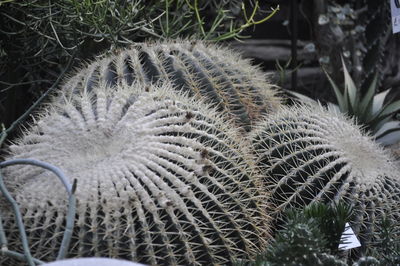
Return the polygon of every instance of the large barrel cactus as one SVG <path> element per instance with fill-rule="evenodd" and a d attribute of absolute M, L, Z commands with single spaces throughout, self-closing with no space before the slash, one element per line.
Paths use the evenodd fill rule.
<path fill-rule="evenodd" d="M 187 91 L 192 95 L 205 97 L 221 111 L 225 111 L 236 121 L 238 125 L 249 131 L 253 122 L 263 114 L 275 109 L 281 102 L 272 85 L 267 82 L 266 74 L 250 64 L 248 60 L 241 58 L 239 54 L 231 50 L 209 43 L 185 40 L 177 40 L 174 41 L 138 43 L 125 50 L 119 50 L 112 55 L 104 56 L 81 69 L 65 83 L 62 89 L 67 90 L 79 91 L 83 89 L 89 90 L 97 84 L 106 84 L 110 87 L 117 84 L 125 84 L 129 85 L 134 81 L 144 85 L 156 82 L 169 81 L 175 84 L 176 89 Z"/>
<path fill-rule="evenodd" d="M 289 108 L 285 108 L 260 123 L 255 131 L 251 134 L 251 139 L 255 152 L 258 156 L 257 163 L 262 169 L 268 189 L 271 193 L 271 201 L 275 209 L 275 226 L 279 225 L 279 220 L 283 210 L 290 207 L 301 208 L 317 201 L 326 202 L 336 202 L 343 201 L 351 205 L 354 209 L 354 216 L 350 222 L 356 232 L 365 242 L 370 239 L 377 225 L 373 223 L 384 214 L 396 219 L 400 218 L 399 214 L 400 200 L 400 173 L 393 163 L 389 155 L 368 136 L 362 134 L 359 127 L 341 114 L 329 111 L 320 106 L 296 106 Z"/>
<path fill-rule="evenodd" d="M 77 178 L 77 210 L 75 227 L 68 257 L 84 257 L 88 256 L 121 258 L 152 265 L 228 265 L 237 259 L 247 259 L 264 249 L 268 238 L 268 224 L 263 193 L 259 193 L 257 174 L 248 154 L 235 139 L 241 134 L 226 124 L 226 120 L 214 109 L 202 102 L 177 93 L 167 84 L 143 88 L 140 84 L 116 86 L 112 91 L 106 87 L 98 87 L 73 93 L 65 92 L 38 114 L 36 121 L 15 144 L 11 145 L 9 158 L 32 158 L 50 163 L 61 168 L 71 180 Z M 20 205 L 28 234 L 32 255 L 38 259 L 49 260 L 55 259 L 65 227 L 67 196 L 58 180 L 51 173 L 29 166 L 11 166 L 3 170 L 6 184 Z M 20 250 L 21 246 L 15 220 L 4 200 L 0 206 L 10 250 Z M 2 258 L 4 265 L 11 262 Z"/>

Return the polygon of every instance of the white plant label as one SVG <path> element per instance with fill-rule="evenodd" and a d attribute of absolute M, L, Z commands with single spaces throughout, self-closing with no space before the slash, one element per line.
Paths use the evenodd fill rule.
<path fill-rule="evenodd" d="M 390 0 L 391 12 L 392 24 L 393 34 L 396 33 L 400 32 L 400 0 Z"/>
<path fill-rule="evenodd" d="M 359 247 L 361 246 L 361 244 L 356 236 L 349 223 L 346 223 L 345 225 L 345 229 L 341 237 L 340 241 L 343 242 L 347 242 L 344 244 L 339 244 L 339 249 L 342 250 L 346 250 Z"/>

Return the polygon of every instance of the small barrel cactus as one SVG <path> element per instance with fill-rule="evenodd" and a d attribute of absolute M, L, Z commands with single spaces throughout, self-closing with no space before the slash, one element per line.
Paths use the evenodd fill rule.
<path fill-rule="evenodd" d="M 118 51 L 110 56 L 106 56 L 93 62 L 88 66 L 79 71 L 65 83 L 62 89 L 75 91 L 90 90 L 97 84 L 106 84 L 110 87 L 117 84 L 125 84 L 129 85 L 134 81 L 144 85 L 157 82 L 168 81 L 174 83 L 177 89 L 187 91 L 193 95 L 204 96 L 221 111 L 226 111 L 235 121 L 240 126 L 249 131 L 253 122 L 257 120 L 261 115 L 276 109 L 281 103 L 272 85 L 267 82 L 266 75 L 256 67 L 251 65 L 249 61 L 242 58 L 236 53 L 231 50 L 212 44 L 198 41 L 178 40 L 173 41 L 146 43 L 138 43 L 128 49 Z"/>
<path fill-rule="evenodd" d="M 283 210 L 290 207 L 301 208 L 317 201 L 326 202 L 335 202 L 344 201 L 354 208 L 354 216 L 350 222 L 355 232 L 365 242 L 370 238 L 376 227 L 374 221 L 383 214 L 391 215 L 393 219 L 399 219 L 400 189 L 400 172 L 394 165 L 389 154 L 377 144 L 368 136 L 362 134 L 359 127 L 341 114 L 327 110 L 320 106 L 309 106 L 305 105 L 282 109 L 259 124 L 250 137 L 255 152 L 258 158 L 256 164 L 261 167 L 268 189 L 271 193 L 271 200 L 276 211 L 274 226 L 279 225 L 279 220 Z"/>
<path fill-rule="evenodd" d="M 266 214 L 264 197 L 259 188 L 257 173 L 248 153 L 237 143 L 238 131 L 226 125 L 226 119 L 209 105 L 176 92 L 168 83 L 144 88 L 139 84 L 117 86 L 112 90 L 104 86 L 74 93 L 65 92 L 39 114 L 36 122 L 15 144 L 11 145 L 9 158 L 32 158 L 50 163 L 61 168 L 71 179 L 77 179 L 77 206 L 76 221 L 68 257 L 114 257 L 152 265 L 221 265 L 230 264 L 237 259 L 249 258 L 265 248 L 268 237 L 269 218 Z M 65 227 L 67 196 L 58 180 L 51 173 L 29 166 L 12 166 L 4 169 L 5 183 L 20 205 L 27 231 L 32 254 L 36 258 L 50 261 L 55 259 Z M 10 250 L 20 250 L 21 244 L 13 215 L 6 203 L 2 201 L 1 210 Z"/>

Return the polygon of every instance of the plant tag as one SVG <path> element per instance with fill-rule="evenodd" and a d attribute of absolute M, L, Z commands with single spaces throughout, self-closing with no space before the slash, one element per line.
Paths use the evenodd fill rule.
<path fill-rule="evenodd" d="M 349 223 L 346 223 L 345 225 L 345 229 L 341 237 L 340 242 L 342 242 L 343 243 L 339 244 L 339 249 L 342 250 L 346 250 L 358 247 L 362 246 L 361 245 L 361 244 L 356 236 Z"/>
<path fill-rule="evenodd" d="M 400 32 L 400 0 L 390 0 L 391 11 L 391 15 L 392 23 L 393 34 Z"/>

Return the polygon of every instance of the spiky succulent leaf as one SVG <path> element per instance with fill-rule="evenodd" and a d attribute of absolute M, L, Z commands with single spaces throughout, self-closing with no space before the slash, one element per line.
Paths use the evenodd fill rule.
<path fill-rule="evenodd" d="M 362 115 L 361 118 L 362 121 L 366 121 L 368 116 L 369 116 L 374 113 L 373 112 L 372 107 L 373 101 L 377 86 L 378 77 L 378 73 L 376 73 L 373 80 L 367 90 L 364 96 L 361 100 L 359 108 L 359 113 Z"/>
<path fill-rule="evenodd" d="M 177 89 L 187 91 L 192 95 L 200 97 L 205 97 L 220 110 L 229 114 L 237 123 L 248 131 L 251 129 L 251 124 L 263 114 L 276 109 L 281 102 L 272 85 L 267 82 L 266 74 L 260 71 L 258 67 L 252 66 L 249 60 L 241 58 L 239 54 L 229 49 L 209 43 L 197 41 L 177 40 L 173 41 L 138 43 L 125 50 L 116 51 L 114 54 L 95 61 L 77 72 L 61 89 L 77 91 L 89 90 L 96 84 L 106 84 L 111 87 L 117 84 L 131 84 L 134 80 L 145 86 L 155 82 L 171 81 Z"/>
<path fill-rule="evenodd" d="M 261 168 L 268 183 L 267 189 L 271 192 L 271 202 L 275 205 L 277 224 L 283 210 L 290 207 L 304 207 L 314 202 L 335 202 L 342 200 L 353 207 L 354 214 L 350 222 L 354 230 L 362 239 L 363 243 L 367 242 L 371 233 L 376 230 L 375 219 L 385 213 L 391 215 L 392 219 L 399 219 L 398 207 L 400 200 L 400 173 L 389 155 L 368 136 L 364 135 L 356 125 L 341 114 L 330 112 L 319 106 L 295 106 L 291 108 L 286 108 L 271 116 L 261 123 L 251 136 L 253 147 L 257 156 L 257 163 Z"/>
<path fill-rule="evenodd" d="M 373 125 L 395 114 L 400 111 L 400 100 L 399 100 L 392 102 L 388 103 L 381 108 L 373 117 L 371 117 L 369 121 L 366 121 L 369 123 Z"/>
<path fill-rule="evenodd" d="M 396 128 L 397 124 L 393 117 L 396 113 L 400 112 L 400 100 L 392 101 L 388 100 L 387 97 L 391 89 L 375 94 L 377 88 L 378 74 L 375 75 L 367 91 L 364 95 L 360 95 L 360 91 L 355 86 L 354 82 L 349 74 L 345 64 L 342 60 L 345 79 L 345 88 L 343 93 L 325 70 L 324 71 L 335 93 L 338 105 L 330 102 L 327 103 L 329 109 L 339 111 L 354 118 L 357 124 L 361 125 L 368 131 L 375 135 L 377 142 L 378 142 L 384 145 L 389 145 L 394 143 L 400 139 L 400 127 Z M 288 92 L 303 103 L 314 105 L 318 105 L 318 102 L 301 94 L 293 92 Z M 388 135 L 391 137 L 384 137 Z"/>
<path fill-rule="evenodd" d="M 376 133 L 376 137 L 377 141 L 386 145 L 394 144 L 400 142 L 400 122 L 398 121 L 391 121 L 384 123 Z"/>
<path fill-rule="evenodd" d="M 359 100 L 358 93 L 359 95 L 358 90 L 353 80 L 348 71 L 345 63 L 343 59 L 342 57 L 342 62 L 344 77 L 344 83 L 345 85 L 344 96 L 348 103 L 349 114 L 356 113 L 358 112 L 358 105 L 357 100 Z"/>
<path fill-rule="evenodd" d="M 325 73 L 331 85 L 334 90 L 337 102 L 338 102 L 339 107 L 342 112 L 347 112 L 349 108 L 348 107 L 348 103 L 345 97 L 346 93 L 342 93 L 339 88 L 334 81 L 330 76 L 327 71 L 324 70 Z"/>
<path fill-rule="evenodd" d="M 76 221 L 68 257 L 84 257 L 99 256 L 120 258 L 153 265 L 219 265 L 230 264 L 234 259 L 250 259 L 256 252 L 264 249 L 268 236 L 268 217 L 263 206 L 266 201 L 259 189 L 257 173 L 245 150 L 237 141 L 239 135 L 216 110 L 202 102 L 188 98 L 175 92 L 170 85 L 144 87 L 135 83 L 130 86 L 126 84 L 110 90 L 107 86 L 99 87 L 74 92 L 66 91 L 37 115 L 35 124 L 10 148 L 9 158 L 33 158 L 48 162 L 61 168 L 71 179 L 76 178 L 78 182 L 76 194 L 77 202 Z M 29 166 L 7 167 L 4 173 L 6 184 L 20 205 L 33 257 L 44 260 L 55 260 L 65 226 L 66 196 L 58 181 L 49 173 Z M 14 217 L 5 202 L 0 202 L 2 217 L 11 250 L 21 250 L 21 245 Z M 1 257 L 3 265 L 17 265 Z"/>

